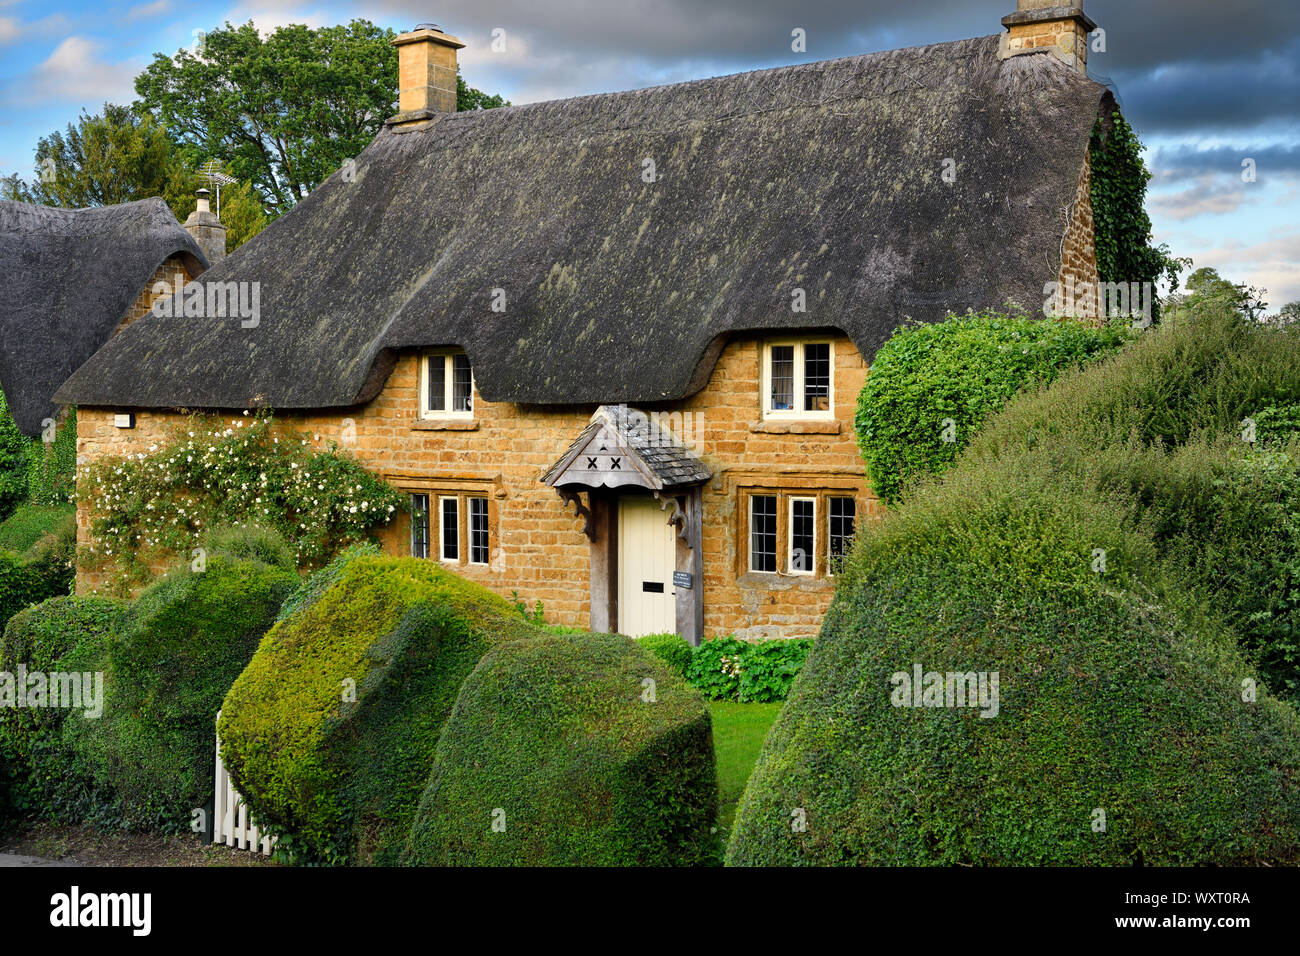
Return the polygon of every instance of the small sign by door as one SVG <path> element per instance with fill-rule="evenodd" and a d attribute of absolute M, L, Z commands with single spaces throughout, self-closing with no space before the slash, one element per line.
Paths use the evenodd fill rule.
<path fill-rule="evenodd" d="M 693 574 L 689 572 L 678 571 L 674 571 L 673 576 L 673 583 L 675 587 L 689 589 L 693 587 Z"/>

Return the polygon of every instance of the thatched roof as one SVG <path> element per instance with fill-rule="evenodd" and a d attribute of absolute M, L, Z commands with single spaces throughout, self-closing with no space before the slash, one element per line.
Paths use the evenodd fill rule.
<path fill-rule="evenodd" d="M 60 385 L 108 340 L 162 262 L 175 253 L 187 257 L 195 273 L 207 267 L 207 260 L 162 199 L 155 198 L 120 205 L 73 210 L 0 200 L 0 384 L 19 430 L 34 436 L 40 432 L 42 419 L 55 416 L 54 394 Z"/>
<path fill-rule="evenodd" d="M 996 36 L 620 93 L 442 116 L 420 129 L 386 128 L 357 160 L 355 182 L 338 173 L 264 233 L 211 270 L 206 279 L 261 282 L 261 321 L 144 319 L 121 334 L 75 375 L 58 395 L 62 401 L 127 406 L 322 408 L 368 401 L 381 388 L 398 349 L 438 345 L 464 346 L 485 399 L 526 403 L 640 403 L 680 398 L 704 386 L 725 337 L 737 331 L 835 327 L 849 334 L 868 359 L 905 316 L 936 321 L 947 311 L 1016 301 L 1035 308 L 1058 270 L 1063 234 L 1099 111 L 1112 103 L 1105 89 L 1046 53 L 998 60 Z M 793 288 L 806 290 L 807 312 L 791 311 Z M 956 159 L 956 183 L 940 178 L 949 157 Z M 658 182 L 642 181 L 645 159 L 653 159 Z M 492 311 L 495 289 L 505 290 L 506 311 Z"/>

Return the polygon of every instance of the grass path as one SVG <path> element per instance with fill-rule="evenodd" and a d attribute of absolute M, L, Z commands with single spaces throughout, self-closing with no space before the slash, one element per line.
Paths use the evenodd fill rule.
<path fill-rule="evenodd" d="M 721 701 L 710 701 L 720 797 L 719 825 L 725 838 L 729 834 L 737 807 L 769 729 L 783 705 L 781 702 L 769 703 L 741 703 Z"/>

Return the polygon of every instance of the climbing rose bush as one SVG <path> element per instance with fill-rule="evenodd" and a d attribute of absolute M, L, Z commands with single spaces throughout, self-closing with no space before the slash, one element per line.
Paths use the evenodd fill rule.
<path fill-rule="evenodd" d="M 82 469 L 77 493 L 94 515 L 82 561 L 92 568 L 115 562 L 125 570 L 136 570 L 172 552 L 188 557 L 209 528 L 253 524 L 274 529 L 288 541 L 300 565 L 318 566 L 348 545 L 366 538 L 373 528 L 387 524 L 404 500 L 399 493 L 342 452 L 333 441 L 322 451 L 308 437 L 276 425 L 271 414 L 260 413 L 249 422 L 193 415 L 180 425 L 165 443 L 151 445 L 148 454 L 104 459 Z"/>

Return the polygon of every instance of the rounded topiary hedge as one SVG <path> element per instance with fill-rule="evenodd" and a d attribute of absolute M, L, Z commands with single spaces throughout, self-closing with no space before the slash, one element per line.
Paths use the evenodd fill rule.
<path fill-rule="evenodd" d="M 281 846 L 303 861 L 390 863 L 400 850 L 429 772 L 437 739 L 461 684 L 485 652 L 498 641 L 537 633 L 505 599 L 426 560 L 372 556 L 354 550 L 323 570 L 290 601 L 295 609 L 272 628 L 223 704 L 220 730 L 224 760 L 257 820 L 284 835 Z"/>
<path fill-rule="evenodd" d="M 639 645 L 652 653 L 682 677 L 686 677 L 691 664 L 693 652 L 692 646 L 677 633 L 656 633 L 637 638 Z"/>
<path fill-rule="evenodd" d="M 64 721 L 64 739 L 99 784 L 113 793 L 122 823 L 133 828 L 180 829 L 190 827 L 193 812 L 210 802 L 214 783 L 214 737 L 216 716 L 226 691 L 248 663 L 284 601 L 298 584 L 296 572 L 254 561 L 213 552 L 200 573 L 182 565 L 141 592 L 114 629 L 95 668 L 105 672 L 106 705 L 102 719 Z"/>
<path fill-rule="evenodd" d="M 1023 313 L 989 311 L 949 316 L 944 322 L 900 327 L 877 352 L 857 403 L 855 429 L 872 490 L 885 502 L 897 503 L 911 483 L 947 471 L 985 420 L 998 412 L 1016 392 L 1050 383 L 1063 371 L 1115 351 L 1132 333 L 1122 324 L 1095 325 L 1074 319 L 1040 320 Z"/>
<path fill-rule="evenodd" d="M 71 711 L 59 708 L 15 708 L 0 709 L 0 774 L 6 779 L 7 813 L 32 813 L 79 819 L 84 811 L 87 783 L 72 765 L 72 756 L 61 740 L 61 726 Z M 84 672 L 103 656 L 108 635 L 126 613 L 127 602 L 108 598 L 60 596 L 19 611 L 8 621 L 0 647 L 0 671 L 16 675 L 21 665 L 29 672 Z M 78 713 L 71 713 L 74 720 L 88 719 Z"/>
<path fill-rule="evenodd" d="M 700 865 L 718 862 L 721 844 L 715 827 L 718 797 L 709 711 L 699 693 L 629 637 L 608 634 L 544 635 L 500 645 L 487 654 L 464 683 L 443 733 L 403 859 L 413 865 Z"/>
<path fill-rule="evenodd" d="M 1290 645 L 1258 622 L 1263 597 L 1288 582 L 1300 534 L 1263 532 L 1298 497 L 1294 451 L 1259 450 L 1240 439 L 1241 420 L 1257 408 L 1291 399 L 1300 388 L 1300 331 L 1262 328 L 1220 313 L 1150 332 L 1113 360 L 1064 377 L 1044 392 L 1022 396 L 977 438 L 951 473 L 924 486 L 857 541 L 815 646 L 764 746 L 738 812 L 727 857 L 732 864 L 1295 864 L 1300 858 L 1300 722 L 1293 707 L 1270 692 L 1286 688 L 1280 653 Z M 911 706 L 895 693 L 918 664 L 924 672 L 999 675 L 997 707 Z M 1274 654 L 1246 655 L 1242 645 Z"/>

